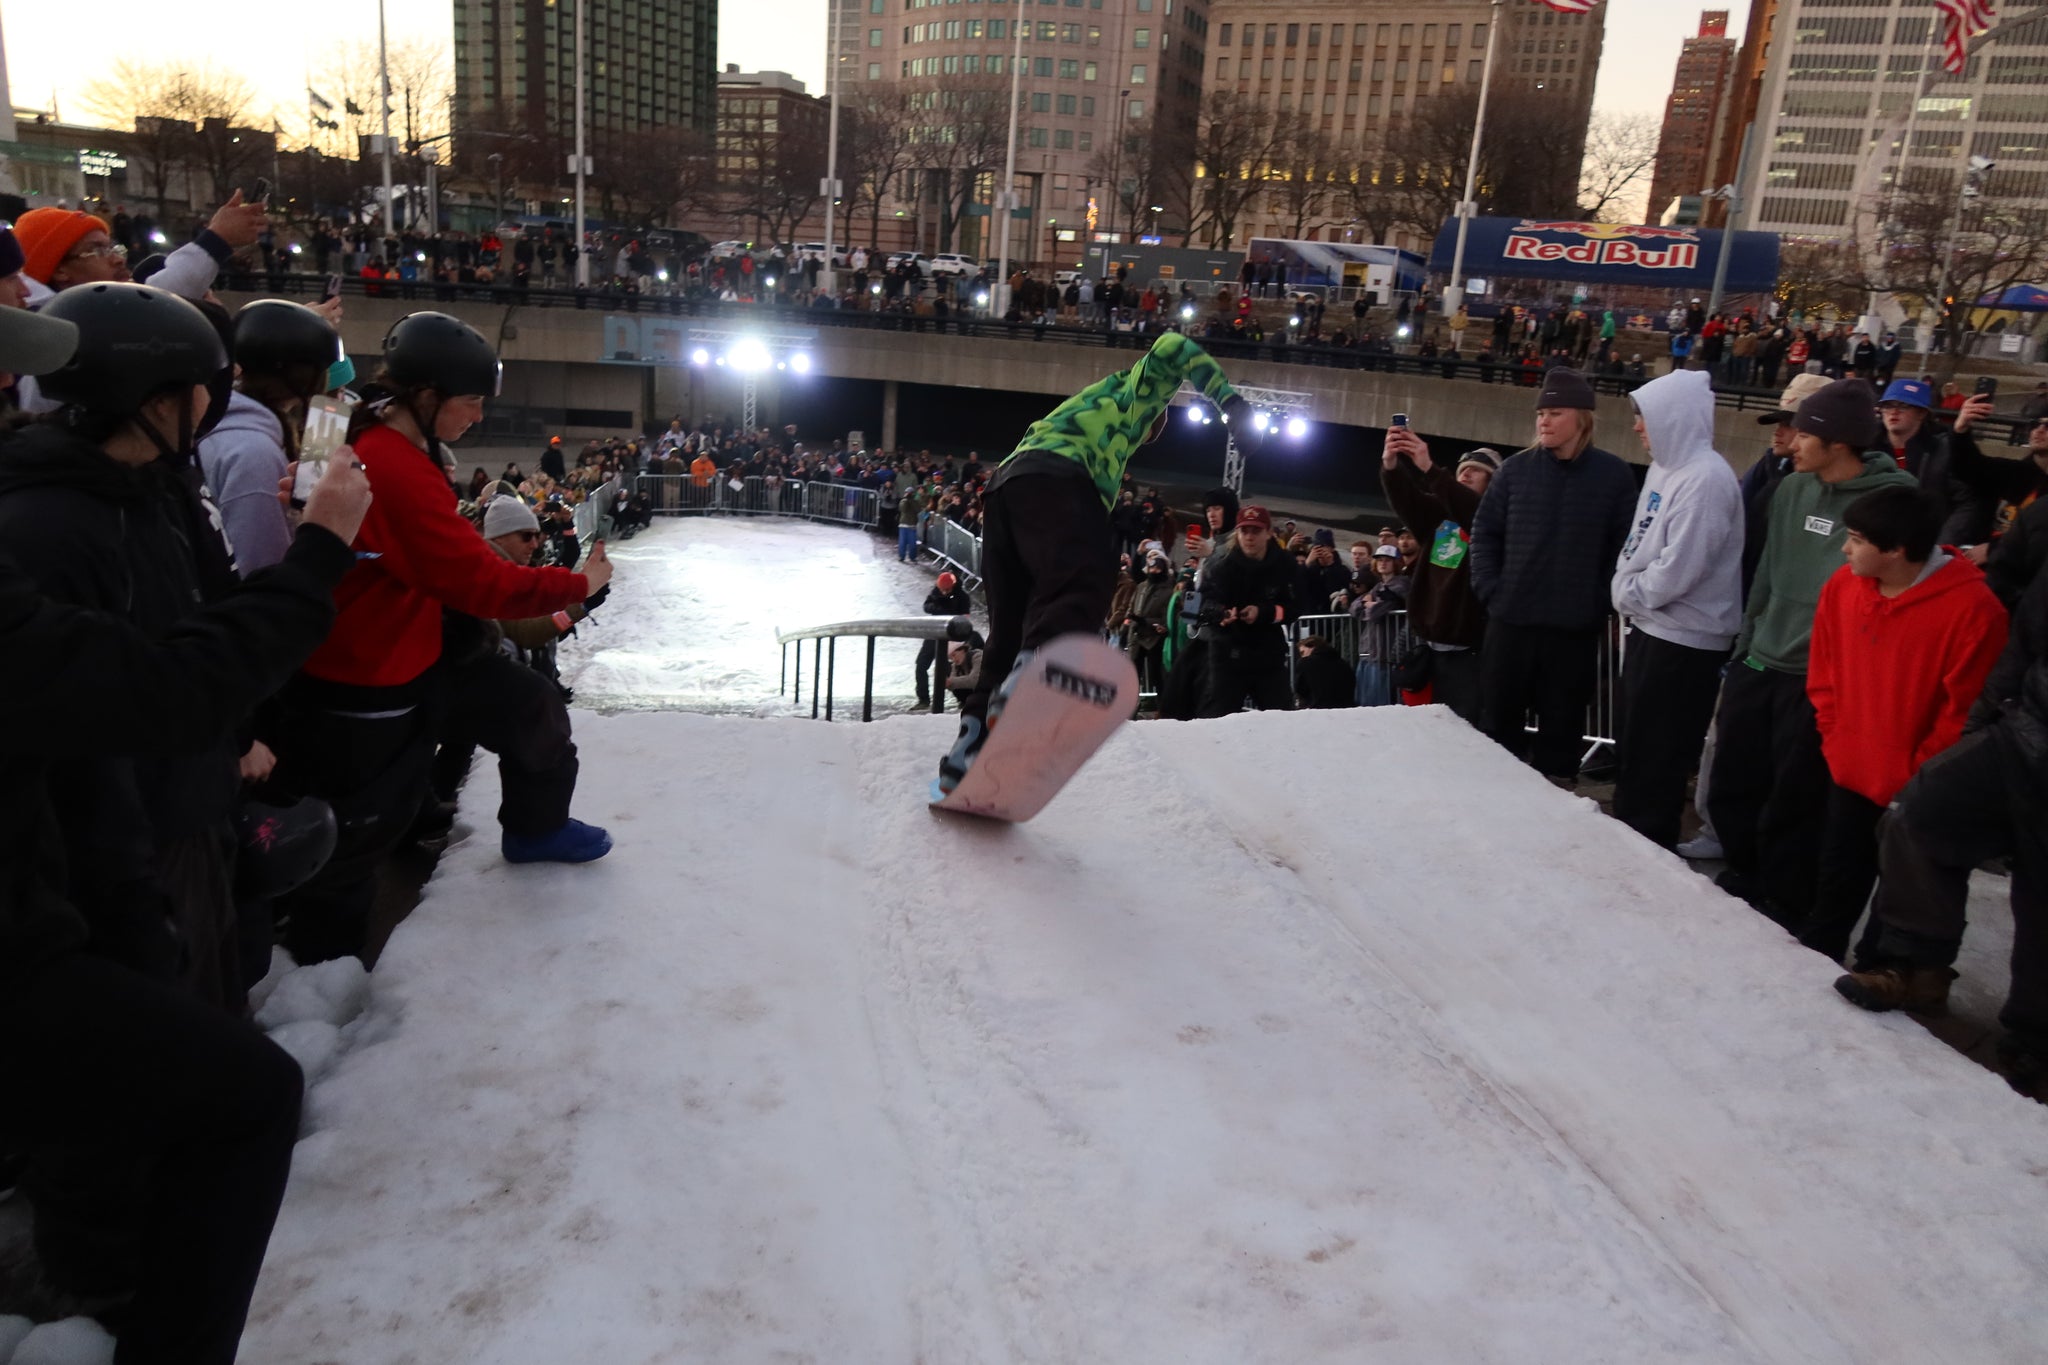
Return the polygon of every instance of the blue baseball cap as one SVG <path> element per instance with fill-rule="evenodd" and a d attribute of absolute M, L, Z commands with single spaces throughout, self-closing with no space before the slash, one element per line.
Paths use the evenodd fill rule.
<path fill-rule="evenodd" d="M 1930 410 L 1934 407 L 1934 396 L 1932 387 L 1923 381 L 1911 379 L 1896 379 L 1885 389 L 1879 403 L 1898 403 Z"/>

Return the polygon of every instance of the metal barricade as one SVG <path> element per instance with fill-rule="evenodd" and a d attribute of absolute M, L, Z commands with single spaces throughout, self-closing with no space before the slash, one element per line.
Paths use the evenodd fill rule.
<path fill-rule="evenodd" d="M 825 481 L 795 482 L 760 475 L 739 479 L 719 474 L 700 484 L 694 476 L 641 474 L 637 486 L 649 496 L 651 510 L 657 514 L 690 514 L 783 515 L 864 527 L 877 526 L 880 512 L 878 490 Z"/>
<path fill-rule="evenodd" d="M 584 501 L 576 505 L 574 511 L 574 527 L 579 540 L 587 544 L 596 537 L 606 534 L 613 511 L 622 492 L 621 484 L 615 477 L 588 493 Z"/>

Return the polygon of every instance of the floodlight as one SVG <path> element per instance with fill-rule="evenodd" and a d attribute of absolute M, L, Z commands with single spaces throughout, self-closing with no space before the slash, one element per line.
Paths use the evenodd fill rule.
<path fill-rule="evenodd" d="M 691 362 L 700 367 L 710 364 L 710 354 L 706 348 L 700 346 L 694 349 L 691 354 Z"/>
<path fill-rule="evenodd" d="M 805 352 L 795 352 L 789 358 L 788 365 L 790 369 L 800 374 L 806 374 L 810 372 L 812 367 L 811 357 Z"/>
<path fill-rule="evenodd" d="M 1299 416 L 1288 418 L 1286 425 L 1287 434 L 1292 438 L 1299 439 L 1305 437 L 1308 431 L 1308 423 L 1306 419 Z"/>

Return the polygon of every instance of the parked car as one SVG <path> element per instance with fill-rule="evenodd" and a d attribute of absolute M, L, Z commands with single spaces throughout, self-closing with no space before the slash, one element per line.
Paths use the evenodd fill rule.
<path fill-rule="evenodd" d="M 1053 277 L 1054 284 L 1063 291 L 1068 285 L 1077 283 L 1081 277 L 1081 271 L 1073 269 L 1055 271 Z"/>
<path fill-rule="evenodd" d="M 749 250 L 751 243 L 729 240 L 713 244 L 707 254 L 711 260 L 719 260 L 737 257 Z"/>
<path fill-rule="evenodd" d="M 923 252 L 897 252 L 887 257 L 886 268 L 892 271 L 906 264 L 911 265 L 920 277 L 929 275 L 931 271 L 932 258 Z"/>
<path fill-rule="evenodd" d="M 957 277 L 977 274 L 980 268 L 971 256 L 955 253 L 940 253 L 931 258 L 926 272 L 934 276 Z"/>
<path fill-rule="evenodd" d="M 826 259 L 826 246 L 821 242 L 798 243 L 791 250 L 793 259 L 799 263 L 816 261 L 823 265 Z M 831 254 L 831 266 L 835 269 L 846 268 L 849 264 L 849 248 L 845 242 L 834 244 Z"/>

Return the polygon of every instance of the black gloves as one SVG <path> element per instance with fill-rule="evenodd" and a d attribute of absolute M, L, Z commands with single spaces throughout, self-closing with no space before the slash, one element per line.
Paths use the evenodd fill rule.
<path fill-rule="evenodd" d="M 585 599 L 583 606 L 587 612 L 593 612 L 607 600 L 611 585 L 608 581 L 603 587 Z"/>

